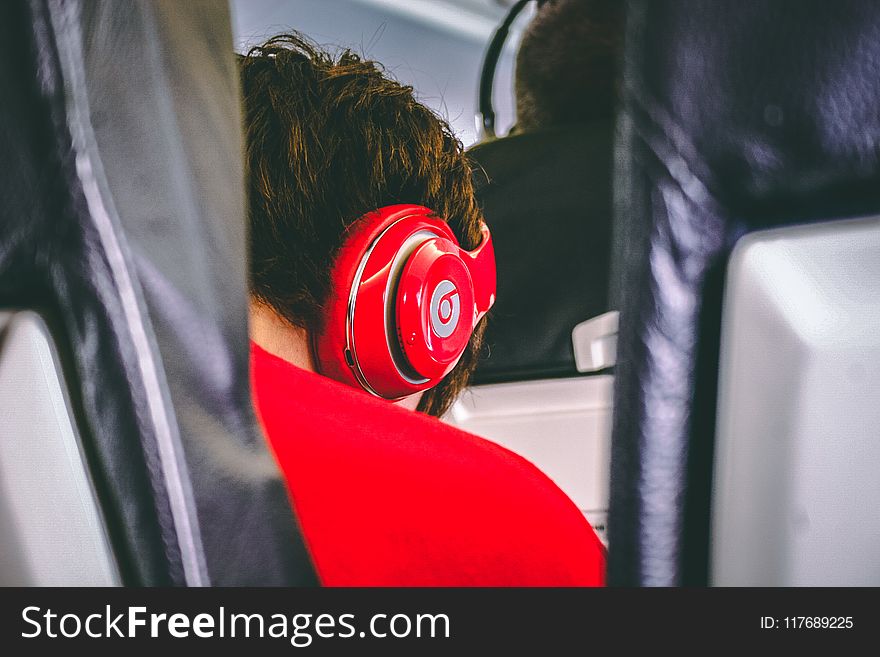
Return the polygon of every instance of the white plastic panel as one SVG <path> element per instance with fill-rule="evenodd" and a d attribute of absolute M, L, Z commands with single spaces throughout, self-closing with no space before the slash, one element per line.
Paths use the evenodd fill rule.
<path fill-rule="evenodd" d="M 587 516 L 603 540 L 609 498 L 610 436 L 613 377 L 608 375 L 508 383 L 471 387 L 455 404 L 445 419 L 451 423 L 502 445 L 526 458 L 549 476 L 575 503 Z"/>
<path fill-rule="evenodd" d="M 576 368 L 580 372 L 592 372 L 608 368 L 614 365 L 616 361 L 617 339 L 619 320 L 619 311 L 611 311 L 580 323 L 575 326 L 572 331 L 572 344 L 575 357 Z"/>
<path fill-rule="evenodd" d="M 0 313 L 0 586 L 107 586 L 119 583 L 119 578 L 106 535 L 94 492 L 86 471 L 79 437 L 62 377 L 58 358 L 44 321 L 34 312 Z"/>
<path fill-rule="evenodd" d="M 823 586 L 880 586 L 880 220 L 874 218 L 766 231 L 745 237 L 736 248 L 730 260 L 723 322 L 713 506 L 711 582 L 716 585 Z"/>

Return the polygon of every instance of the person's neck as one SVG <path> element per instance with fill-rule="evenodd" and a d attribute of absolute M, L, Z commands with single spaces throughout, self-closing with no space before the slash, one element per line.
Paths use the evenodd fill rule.
<path fill-rule="evenodd" d="M 313 372 L 317 372 L 312 352 L 309 333 L 306 329 L 295 326 L 282 317 L 271 308 L 258 300 L 251 298 L 249 305 L 250 339 L 264 350 L 298 367 Z M 393 403 L 410 410 L 416 410 L 423 393 L 420 392 Z"/>
<path fill-rule="evenodd" d="M 294 325 L 280 316 L 270 307 L 256 299 L 251 299 L 249 304 L 250 336 L 251 340 L 264 350 L 296 366 L 315 373 L 316 369 L 313 359 L 308 330 Z"/>

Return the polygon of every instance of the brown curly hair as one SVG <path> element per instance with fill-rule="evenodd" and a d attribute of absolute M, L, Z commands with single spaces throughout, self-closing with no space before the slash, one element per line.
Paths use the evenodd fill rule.
<path fill-rule="evenodd" d="M 517 52 L 515 69 L 516 133 L 581 123 L 612 117 L 617 102 L 618 90 L 617 60 L 623 43 L 625 3 L 618 0 L 547 0 L 540 4 L 537 13 L 525 30 Z"/>
<path fill-rule="evenodd" d="M 369 210 L 398 203 L 412 203 L 427 206 L 448 222 L 463 247 L 472 250 L 479 241 L 482 216 L 474 196 L 470 168 L 462 146 L 445 121 L 415 99 L 413 89 L 390 78 L 381 65 L 344 49 L 335 57 L 296 33 L 278 35 L 238 58 L 244 95 L 249 218 L 251 293 L 291 323 L 315 333 L 319 329 L 330 286 L 330 265 L 340 249 L 344 230 Z M 439 385 L 423 394 L 418 409 L 431 415 L 442 416 L 463 389 L 475 367 L 486 320 L 482 320 L 459 363 Z"/>

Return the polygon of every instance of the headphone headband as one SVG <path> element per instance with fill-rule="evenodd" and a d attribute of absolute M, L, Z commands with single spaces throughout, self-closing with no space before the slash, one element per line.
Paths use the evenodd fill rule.
<path fill-rule="evenodd" d="M 497 65 L 511 26 L 518 15 L 531 0 L 519 0 L 511 8 L 502 23 L 494 33 L 485 55 L 480 77 L 479 90 L 478 112 L 476 118 L 478 136 L 481 140 L 495 137 L 495 116 L 492 97 L 494 78 Z"/>

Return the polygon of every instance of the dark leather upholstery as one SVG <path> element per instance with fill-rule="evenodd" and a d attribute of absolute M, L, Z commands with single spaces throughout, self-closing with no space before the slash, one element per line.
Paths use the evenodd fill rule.
<path fill-rule="evenodd" d="M 571 337 L 574 325 L 608 311 L 608 293 L 611 229 L 611 183 L 613 127 L 611 120 L 576 126 L 518 134 L 479 144 L 468 151 L 474 164 L 478 198 L 493 235 L 498 275 L 498 299 L 490 314 L 485 340 L 486 352 L 474 376 L 474 383 L 484 383 L 577 375 Z"/>
<path fill-rule="evenodd" d="M 734 242 L 745 233 L 766 227 L 871 214 L 880 209 L 880 4 L 866 1 L 732 1 L 633 0 L 628 7 L 623 103 L 616 163 L 615 283 L 621 311 L 613 428 L 608 578 L 611 585 L 705 585 L 721 298 L 726 259 Z"/>
<path fill-rule="evenodd" d="M 288 502 L 285 487 L 256 422 L 249 396 L 243 180 L 238 89 L 227 6 L 214 2 L 116 2 L 112 0 L 10 0 L 0 4 L 0 226 L 0 305 L 47 308 L 58 317 L 57 340 L 68 348 L 68 380 L 81 383 L 74 391 L 91 467 L 125 583 L 152 585 L 314 584 L 316 580 Z"/>

